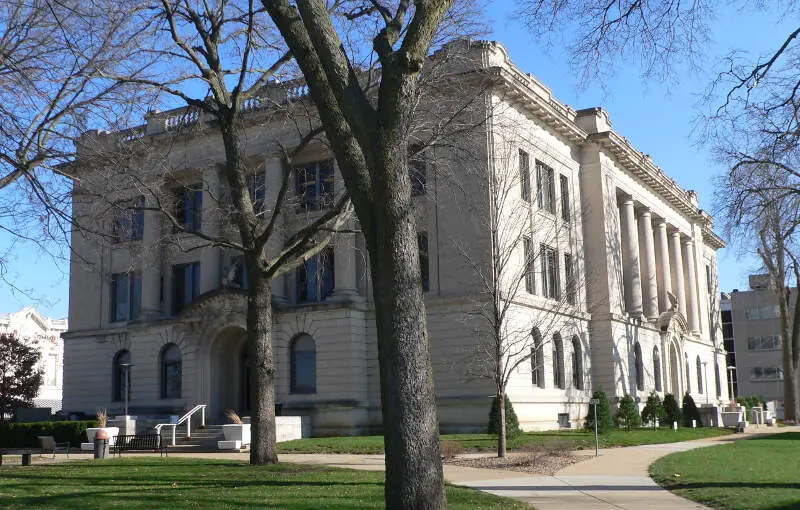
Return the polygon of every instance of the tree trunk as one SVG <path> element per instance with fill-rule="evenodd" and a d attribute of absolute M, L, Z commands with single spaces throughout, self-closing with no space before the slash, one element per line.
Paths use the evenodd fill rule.
<path fill-rule="evenodd" d="M 499 414 L 500 427 L 498 433 L 498 457 L 503 458 L 506 456 L 506 445 L 507 441 L 506 434 L 506 420 L 505 397 L 505 393 L 501 390 L 498 394 Z"/>
<path fill-rule="evenodd" d="M 791 331 L 789 325 L 789 291 L 782 285 L 783 281 L 776 278 L 777 291 L 778 295 L 782 345 L 782 365 L 784 377 L 783 379 L 784 401 L 784 419 L 789 420 L 797 420 L 798 416 L 796 411 L 797 407 L 796 382 L 795 368 L 792 357 L 792 348 L 793 340 Z M 782 266 L 779 270 L 780 278 L 783 278 Z"/>
<path fill-rule="evenodd" d="M 244 253 L 248 280 L 246 321 L 247 325 L 246 346 L 250 368 L 250 379 L 251 442 L 250 463 L 257 465 L 277 463 L 275 420 L 275 390 L 274 386 L 275 370 L 272 345 L 271 279 L 266 278 L 262 271 L 263 248 L 255 244 L 256 225 L 259 220 L 254 213 L 247 186 L 247 168 L 237 125 L 238 121 L 234 111 L 226 115 L 220 115 L 219 122 L 226 154 L 225 176 L 237 214 L 234 219 L 239 229 L 242 244 L 246 249 Z"/>
<path fill-rule="evenodd" d="M 271 292 L 270 281 L 262 275 L 257 265 L 257 256 L 252 264 L 248 259 L 247 351 L 250 364 L 250 378 L 249 382 L 251 386 L 250 399 L 252 445 L 251 443 L 250 463 L 254 465 L 272 464 L 278 462 L 276 447 L 275 412 L 275 369 L 271 339 L 272 325 Z"/>

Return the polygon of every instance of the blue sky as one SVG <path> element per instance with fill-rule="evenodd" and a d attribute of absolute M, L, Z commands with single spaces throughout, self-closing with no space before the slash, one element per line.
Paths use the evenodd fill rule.
<path fill-rule="evenodd" d="M 713 162 L 707 147 L 698 144 L 693 132 L 701 95 L 719 69 L 718 60 L 731 50 L 749 50 L 752 59 L 774 47 L 787 32 L 787 25 L 775 22 L 782 17 L 773 12 L 729 10 L 712 22 L 711 42 L 701 71 L 689 71 L 679 67 L 668 83 L 640 79 L 640 70 L 635 63 L 618 61 L 615 74 L 605 78 L 602 86 L 597 80 L 581 87 L 577 76 L 569 68 L 567 55 L 557 48 L 546 48 L 536 42 L 512 15 L 514 2 L 493 2 L 486 13 L 494 30 L 489 37 L 504 44 L 517 65 L 525 71 L 530 72 L 552 89 L 558 99 L 577 109 L 600 105 L 609 111 L 615 130 L 627 138 L 640 150 L 651 155 L 655 162 L 681 185 L 698 192 L 702 209 L 713 210 L 713 178 L 725 169 Z M 5 259 L 6 279 L 18 288 L 0 280 L 0 313 L 15 311 L 25 305 L 34 305 L 47 316 L 66 317 L 68 304 L 68 261 L 55 259 L 33 246 L 20 243 L 8 251 L 13 239 L 0 231 L 0 251 Z M 747 288 L 747 275 L 759 266 L 754 257 L 740 254 L 729 248 L 719 252 L 720 289 Z"/>

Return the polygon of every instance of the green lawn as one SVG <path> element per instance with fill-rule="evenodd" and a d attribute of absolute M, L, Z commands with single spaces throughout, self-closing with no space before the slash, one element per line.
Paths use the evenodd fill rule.
<path fill-rule="evenodd" d="M 695 429 L 681 428 L 676 431 L 669 429 L 638 429 L 629 431 L 615 430 L 600 436 L 600 447 L 604 448 L 685 441 L 730 434 L 731 430 L 716 428 L 701 428 Z M 360 436 L 356 437 L 311 438 L 279 443 L 279 451 L 285 453 L 339 453 L 378 454 L 383 453 L 383 436 Z M 574 449 L 594 449 L 595 442 L 593 432 L 579 430 L 546 432 L 526 433 L 508 441 L 508 448 L 513 450 L 528 444 L 541 444 L 555 441 L 567 443 Z M 476 450 L 483 451 L 496 449 L 496 436 L 485 434 L 451 434 L 441 436 L 442 441 L 457 441 L 467 450 Z"/>
<path fill-rule="evenodd" d="M 664 487 L 682 496 L 716 508 L 750 510 L 784 510 L 800 508 L 800 432 L 792 432 L 775 435 L 741 440 L 727 444 L 672 454 L 656 461 L 650 468 L 650 475 Z"/>
<path fill-rule="evenodd" d="M 0 466 L 0 506 L 7 508 L 82 508 L 97 509 L 107 507 L 134 508 L 223 508 L 348 509 L 383 508 L 383 473 L 289 464 L 255 467 L 239 462 L 190 459 L 141 457 L 135 458 L 29 466 Z M 449 508 L 474 509 L 524 509 L 526 505 L 466 488 L 447 486 Z"/>

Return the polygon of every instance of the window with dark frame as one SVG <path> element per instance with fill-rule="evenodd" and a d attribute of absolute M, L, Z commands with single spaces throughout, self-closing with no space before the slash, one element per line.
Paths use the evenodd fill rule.
<path fill-rule="evenodd" d="M 644 391 L 644 369 L 642 356 L 642 352 L 640 344 L 637 341 L 634 347 L 634 365 L 635 379 L 636 387 L 638 391 Z"/>
<path fill-rule="evenodd" d="M 420 271 L 423 289 L 426 292 L 430 290 L 430 280 L 429 257 L 428 236 L 426 232 L 419 232 L 417 237 L 418 243 L 419 257 Z"/>
<path fill-rule="evenodd" d="M 577 301 L 577 287 L 575 277 L 575 271 L 573 257 L 571 254 L 565 253 L 564 256 L 565 285 L 566 295 L 566 299 L 569 304 L 575 305 Z"/>
<path fill-rule="evenodd" d="M 538 329 L 533 329 L 532 333 L 531 333 L 533 344 L 531 348 L 531 356 L 532 386 L 540 388 L 545 388 L 544 365 L 543 343 L 541 335 Z"/>
<path fill-rule="evenodd" d="M 197 232 L 201 230 L 202 224 L 202 214 L 203 188 L 201 182 L 176 189 L 174 192 L 175 196 L 175 208 L 174 215 L 179 227 L 188 232 Z"/>
<path fill-rule="evenodd" d="M 162 349 L 161 360 L 161 399 L 181 398 L 182 386 L 182 365 L 180 349 L 174 344 L 169 344 Z"/>
<path fill-rule="evenodd" d="M 133 200 L 118 202 L 114 207 L 114 219 L 112 236 L 113 242 L 118 243 L 132 241 L 141 240 L 143 236 L 144 224 L 144 197 L 140 196 Z"/>
<path fill-rule="evenodd" d="M 326 209 L 332 207 L 334 202 L 334 165 L 333 160 L 326 160 L 295 168 L 295 192 L 300 201 L 297 208 L 302 211 L 312 211 Z"/>
<path fill-rule="evenodd" d="M 174 265 L 172 269 L 172 314 L 176 315 L 182 311 L 185 306 L 195 300 L 200 294 L 200 262 L 193 262 L 191 263 Z"/>
<path fill-rule="evenodd" d="M 708 294 L 712 294 L 713 287 L 712 280 L 712 273 L 711 266 L 706 264 L 705 268 L 707 281 L 707 288 Z"/>
<path fill-rule="evenodd" d="M 530 164 L 529 154 L 525 151 L 521 149 L 519 151 L 519 168 L 521 191 L 521 198 L 525 201 L 529 203 L 531 202 L 531 187 Z"/>
<path fill-rule="evenodd" d="M 558 259 L 556 250 L 546 245 L 540 244 L 540 250 L 542 277 L 542 289 L 544 297 L 557 300 L 560 299 L 560 290 L 558 266 Z"/>
<path fill-rule="evenodd" d="M 567 176 L 563 175 L 560 175 L 560 190 L 561 212 L 562 218 L 565 222 L 569 222 L 571 218 L 569 186 L 569 182 Z"/>
<path fill-rule="evenodd" d="M 266 174 L 263 168 L 250 175 L 248 179 L 248 191 L 256 216 L 260 216 L 264 214 L 266 183 Z"/>
<path fill-rule="evenodd" d="M 555 201 L 554 178 L 554 171 L 553 169 L 537 160 L 536 163 L 537 189 L 537 201 L 540 209 L 555 214 Z"/>
<path fill-rule="evenodd" d="M 704 393 L 703 374 L 703 369 L 701 361 L 699 356 L 697 356 L 696 361 L 696 365 L 698 384 L 698 393 L 702 394 Z"/>
<path fill-rule="evenodd" d="M 523 254 L 524 258 L 523 262 L 525 265 L 524 269 L 525 291 L 531 294 L 535 294 L 535 275 L 534 252 L 532 240 L 526 236 L 523 239 Z"/>
<path fill-rule="evenodd" d="M 333 293 L 335 282 L 334 250 L 332 246 L 328 246 L 296 268 L 296 302 L 300 304 L 308 303 L 323 302 Z"/>
<path fill-rule="evenodd" d="M 557 333 L 553 335 L 553 367 L 554 387 L 561 389 L 565 389 L 564 364 L 563 343 L 559 334 Z"/>
<path fill-rule="evenodd" d="M 409 172 L 411 183 L 412 196 L 418 196 L 426 194 L 427 174 L 427 161 L 423 152 L 423 146 L 416 144 L 409 147 Z"/>
<path fill-rule="evenodd" d="M 142 285 L 141 275 L 135 272 L 128 272 L 124 273 L 115 273 L 111 275 L 111 291 L 110 295 L 111 301 L 110 322 L 118 322 L 134 320 L 138 317 L 141 309 Z"/>
<path fill-rule="evenodd" d="M 309 335 L 305 334 L 301 334 L 294 339 L 290 346 L 290 392 L 294 394 L 312 394 L 316 393 L 316 351 L 314 339 Z"/>
<path fill-rule="evenodd" d="M 112 371 L 112 401 L 119 402 L 125 400 L 125 392 L 130 399 L 131 365 L 131 356 L 128 350 L 124 349 L 117 352 L 113 358 Z"/>
<path fill-rule="evenodd" d="M 659 352 L 657 346 L 654 346 L 653 355 L 653 364 L 654 374 L 655 390 L 659 392 L 662 391 L 661 362 Z"/>
<path fill-rule="evenodd" d="M 580 390 L 584 390 L 583 377 L 583 364 L 582 351 L 579 338 L 575 335 L 572 340 L 572 383 L 574 388 Z"/>

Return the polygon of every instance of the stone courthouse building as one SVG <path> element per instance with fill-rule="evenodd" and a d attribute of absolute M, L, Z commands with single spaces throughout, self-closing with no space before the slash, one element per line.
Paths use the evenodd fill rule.
<path fill-rule="evenodd" d="M 511 371 L 508 391 L 523 429 L 534 430 L 580 425 L 593 390 L 602 387 L 612 398 L 630 394 L 643 403 L 650 392 L 692 394 L 698 403 L 727 401 L 727 388 L 719 381 L 726 365 L 718 323 L 717 250 L 724 246 L 692 191 L 686 191 L 612 128 L 607 112 L 600 108 L 576 110 L 558 101 L 544 84 L 515 66 L 503 46 L 495 42 L 455 41 L 431 55 L 434 63 L 448 55 L 461 57 L 435 69 L 450 76 L 450 94 L 471 94 L 470 115 L 483 119 L 453 143 L 427 148 L 411 166 L 434 373 L 442 430 L 479 431 L 486 426 L 494 385 L 477 375 L 475 354 L 491 341 L 477 309 L 486 301 L 485 269 L 494 264 L 490 223 L 515 237 L 501 241 L 508 254 L 507 271 L 499 277 L 503 298 L 511 303 L 503 329 L 520 347 L 511 354 L 522 362 Z M 198 113 L 186 109 L 148 115 L 146 125 L 119 133 L 87 133 L 81 140 L 76 168 L 74 217 L 98 228 L 73 232 L 69 327 L 64 337 L 64 410 L 89 413 L 102 406 L 119 412 L 127 388 L 131 415 L 167 415 L 205 403 L 212 423 L 228 408 L 248 413 L 247 359 L 243 350 L 245 329 L 244 273 L 237 253 L 185 233 L 173 233 L 172 224 L 215 235 L 233 230 L 225 220 L 225 191 L 218 174 L 223 155 L 219 133 Z M 355 228 L 337 235 L 331 246 L 276 281 L 273 288 L 278 413 L 311 417 L 314 434 L 352 434 L 378 430 L 382 419 L 372 290 L 363 240 Z M 282 180 L 284 151 L 298 142 L 297 123 L 285 115 L 271 115 L 266 101 L 247 104 L 246 135 L 253 198 L 267 212 Z M 291 201 L 280 217 L 285 227 L 316 216 L 344 191 L 336 163 L 322 143 L 310 146 L 293 159 Z M 295 83 L 270 85 L 264 90 L 270 104 L 309 105 L 304 86 Z M 119 174 L 105 184 L 139 176 L 137 186 L 103 189 L 92 176 L 111 170 Z M 99 164 L 88 155 L 100 147 L 119 155 L 119 162 Z M 153 209 L 166 189 L 172 196 L 170 219 Z M 490 206 L 503 190 L 498 182 L 513 182 L 500 207 Z M 127 157 L 133 145 L 148 147 L 143 156 Z M 445 101 L 449 93 L 440 91 L 429 102 Z"/>

